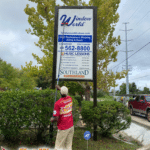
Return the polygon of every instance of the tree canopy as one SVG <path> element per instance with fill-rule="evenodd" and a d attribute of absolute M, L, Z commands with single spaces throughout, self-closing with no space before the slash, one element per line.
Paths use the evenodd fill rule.
<path fill-rule="evenodd" d="M 107 66 L 108 66 L 110 62 L 114 62 L 118 60 L 117 59 L 118 52 L 115 47 L 121 44 L 120 36 L 116 37 L 112 36 L 115 29 L 115 26 L 119 19 L 119 14 L 116 12 L 119 6 L 120 0 L 90 0 L 88 4 L 80 0 L 61 0 L 64 6 L 76 6 L 80 4 L 82 6 L 97 6 L 97 69 L 98 67 L 97 74 L 97 87 L 107 92 L 112 86 L 117 86 L 114 80 L 124 78 L 126 75 L 126 71 L 118 72 L 116 75 L 112 72 L 107 70 Z M 39 77 L 39 75 L 50 85 L 52 78 L 53 54 L 54 32 L 55 9 L 56 4 L 55 0 L 28 0 L 37 4 L 37 8 L 29 7 L 29 3 L 24 10 L 28 17 L 28 22 L 32 28 L 27 29 L 26 32 L 32 35 L 39 37 L 38 43 L 34 44 L 39 47 L 44 54 L 45 55 L 41 58 L 35 54 L 32 54 L 35 59 L 36 59 L 38 64 L 42 66 L 37 68 L 30 63 L 25 65 L 27 66 L 21 68 L 24 70 L 30 66 L 30 71 L 29 69 L 28 74 L 33 75 Z M 94 84 L 90 83 L 91 87 Z M 33 68 L 36 68 L 34 71 Z"/>
<path fill-rule="evenodd" d="M 21 89 L 19 90 L 33 89 L 36 85 L 35 79 L 32 77 L 29 78 L 28 74 L 26 73 L 28 72 L 23 71 L 13 67 L 13 66 L 5 61 L 4 62 L 1 58 L 0 61 L 0 88 L 5 89 L 3 90 L 15 89 L 13 90 L 17 90 Z"/>
<path fill-rule="evenodd" d="M 133 83 L 129 83 L 129 94 L 149 94 L 150 92 L 149 88 L 145 87 L 144 86 L 143 90 L 140 90 L 138 89 L 136 84 L 134 83 L 136 82 L 131 82 Z M 126 83 L 122 83 L 120 87 L 120 92 L 119 90 L 118 95 L 125 94 L 126 94 Z"/>

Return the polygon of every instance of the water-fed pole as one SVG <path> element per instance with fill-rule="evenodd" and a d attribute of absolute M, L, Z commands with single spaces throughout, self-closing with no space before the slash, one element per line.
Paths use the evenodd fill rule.
<path fill-rule="evenodd" d="M 57 85 L 59 85 L 59 78 L 60 74 L 61 60 L 62 54 L 63 44 L 64 34 L 65 26 L 69 25 L 68 24 L 67 22 L 63 22 L 62 21 L 61 26 L 63 26 L 63 33 L 62 40 L 61 49 L 60 56 L 59 67 L 58 74 Z M 50 138 L 51 140 L 53 137 L 53 121 L 52 123 L 51 121 L 49 130 Z M 54 106 L 56 101 L 57 95 L 57 89 L 56 87 L 55 97 Z M 52 112 L 52 116 L 53 118 L 53 114 Z"/>

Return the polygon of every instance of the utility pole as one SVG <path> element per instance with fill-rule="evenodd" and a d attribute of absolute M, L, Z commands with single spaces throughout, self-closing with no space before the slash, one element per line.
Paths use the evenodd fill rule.
<path fill-rule="evenodd" d="M 121 30 L 124 31 L 125 31 L 125 40 L 122 40 L 126 42 L 126 52 L 125 50 L 126 54 L 126 73 L 127 71 L 128 72 L 128 53 L 129 51 L 128 52 L 127 42 L 132 40 L 127 40 L 127 31 L 133 30 L 131 29 L 127 30 L 127 26 L 128 22 L 124 22 L 126 23 L 122 23 L 125 24 L 125 30 Z M 129 94 L 129 77 L 128 73 L 127 74 L 126 79 L 126 94 Z M 129 97 L 126 98 L 129 100 Z M 125 102 L 126 104 L 126 101 Z"/>
<path fill-rule="evenodd" d="M 115 93 L 116 95 L 115 89 L 115 85 L 114 87 L 114 91 L 113 95 L 116 96 Z M 120 66 L 117 68 L 115 73 L 117 73 L 117 71 Z M 116 82 L 116 81 L 115 80 L 115 82 Z"/>

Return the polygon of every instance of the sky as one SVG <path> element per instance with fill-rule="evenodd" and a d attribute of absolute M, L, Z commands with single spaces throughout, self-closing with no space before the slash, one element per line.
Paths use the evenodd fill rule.
<path fill-rule="evenodd" d="M 150 52 L 149 50 L 150 46 L 150 38 L 149 40 L 150 34 L 150 23 L 149 21 L 150 17 L 150 13 L 149 9 L 150 5 L 150 0 L 122 0 L 119 6 L 118 11 L 120 17 L 115 29 L 114 36 L 121 35 L 121 40 L 125 40 L 125 30 L 125 24 L 122 24 L 128 22 L 126 25 L 127 29 L 127 40 L 132 40 L 127 42 L 128 57 L 128 65 L 131 70 L 129 73 L 129 83 L 135 82 L 138 89 L 143 90 L 144 86 L 150 88 L 150 64 L 149 60 Z M 35 53 L 40 57 L 44 56 L 39 47 L 35 46 L 34 42 L 38 42 L 38 37 L 26 33 L 26 29 L 30 28 L 28 21 L 28 16 L 25 14 L 24 9 L 28 3 L 32 7 L 36 6 L 35 4 L 27 0 L 0 0 L 0 58 L 7 62 L 12 64 L 12 66 L 16 67 L 21 69 L 21 65 L 25 67 L 25 62 L 29 63 L 31 60 L 33 63 L 33 65 L 37 65 L 36 59 L 33 59 L 32 53 Z M 126 66 L 126 53 L 123 51 L 126 51 L 126 42 L 122 41 L 120 46 L 115 49 L 119 51 L 116 62 L 111 62 L 108 67 L 108 70 L 112 70 L 114 73 L 122 71 Z M 126 83 L 126 78 L 122 79 L 115 82 L 119 85 L 114 89 L 119 90 L 119 86 L 123 83 Z M 60 0 L 57 0 L 56 3 L 62 4 Z"/>
<path fill-rule="evenodd" d="M 150 88 L 150 64 L 149 60 L 150 52 L 149 47 L 150 49 L 150 38 L 149 40 L 150 32 L 150 10 L 149 12 L 150 1 L 148 0 L 122 0 L 119 8 L 118 11 L 120 17 L 115 29 L 114 36 L 116 36 L 120 35 L 121 37 L 121 45 L 117 46 L 116 48 L 119 52 L 117 57 L 117 61 L 114 63 L 110 63 L 109 67 L 108 65 L 108 70 L 112 70 L 114 73 L 119 72 L 126 68 L 126 41 L 122 40 L 126 40 L 126 36 L 125 31 L 121 31 L 125 29 L 125 24 L 123 23 L 128 23 L 126 24 L 127 36 L 127 40 L 128 61 L 128 66 L 130 70 L 129 75 L 129 83 L 135 82 L 137 86 L 138 89 L 143 90 L 144 86 Z M 126 78 L 122 79 L 115 82 L 119 85 L 114 89 L 119 90 L 119 86 L 123 83 L 126 83 Z"/>

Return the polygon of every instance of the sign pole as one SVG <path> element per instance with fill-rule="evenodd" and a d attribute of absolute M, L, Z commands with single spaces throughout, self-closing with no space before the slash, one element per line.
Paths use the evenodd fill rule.
<path fill-rule="evenodd" d="M 94 78 L 93 85 L 94 89 L 93 87 L 94 100 L 93 103 L 93 107 L 97 107 L 97 7 L 94 11 L 93 15 L 94 21 L 95 19 L 93 26 L 94 26 L 93 29 L 94 34 L 95 32 L 93 39 L 94 37 L 93 42 L 94 40 L 93 47 L 93 55 L 95 58 L 93 61 L 93 69 L 94 67 L 93 74 L 93 80 Z M 93 140 L 96 141 L 97 141 L 97 126 L 98 125 L 94 124 L 94 133 Z"/>
<path fill-rule="evenodd" d="M 87 141 L 87 150 L 88 150 L 88 139 Z"/>

